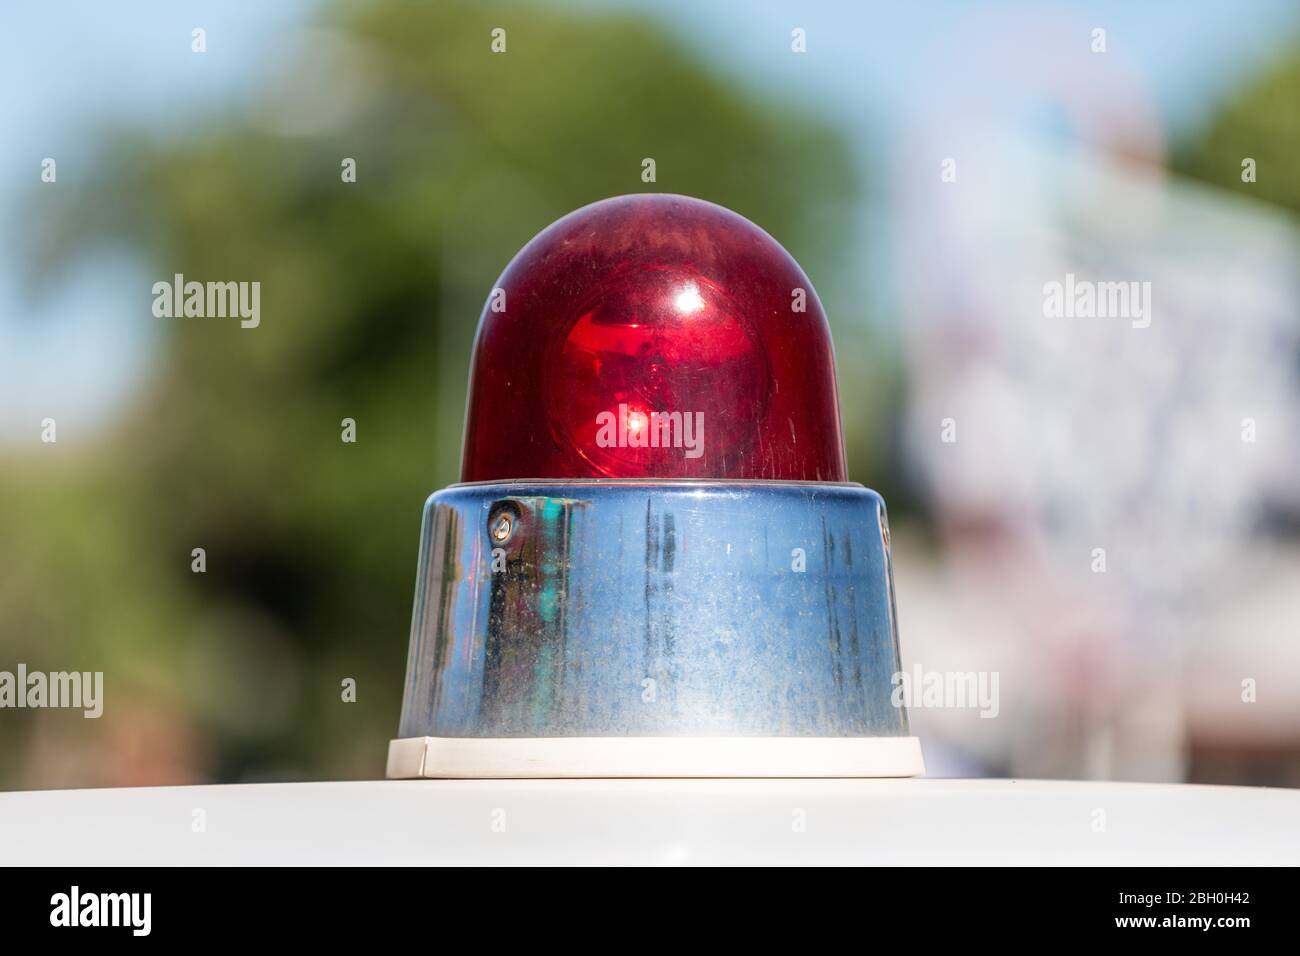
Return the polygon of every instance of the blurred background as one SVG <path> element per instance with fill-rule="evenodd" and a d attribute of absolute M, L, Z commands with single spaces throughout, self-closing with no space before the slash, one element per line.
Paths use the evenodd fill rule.
<path fill-rule="evenodd" d="M 0 669 L 104 671 L 105 715 L 90 721 L 74 710 L 0 710 L 0 789 L 377 777 L 397 727 L 423 498 L 457 477 L 469 350 L 479 310 L 509 258 L 540 228 L 581 204 L 630 191 L 668 191 L 708 198 L 748 216 L 785 244 L 813 280 L 833 322 L 851 477 L 882 492 L 891 507 L 904 668 L 998 674 L 999 710 L 914 709 L 932 773 L 1300 785 L 1300 174 L 1300 8 L 1291 2 L 1041 3 L 511 2 L 7 3 L 0 10 Z M 151 285 L 173 276 L 262 282 L 260 328 L 225 320 L 155 318 Z M 1044 285 L 1064 278 L 1151 282 L 1150 323 L 1044 316 Z M 341 419 L 356 419 L 357 443 L 340 442 Z M 641 182 L 642 158 L 656 159 L 657 183 Z M 506 53 L 490 51 L 495 27 L 506 29 Z M 44 419 L 57 421 L 57 443 L 42 442 Z M 356 183 L 340 178 L 344 158 L 356 160 Z"/>

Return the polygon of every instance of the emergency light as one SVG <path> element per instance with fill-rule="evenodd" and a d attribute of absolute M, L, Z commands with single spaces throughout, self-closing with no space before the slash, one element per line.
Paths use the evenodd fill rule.
<path fill-rule="evenodd" d="M 924 772 L 920 749 L 891 693 L 899 663 L 887 518 L 881 496 L 847 480 L 830 335 L 822 308 L 808 278 L 780 244 L 753 223 L 717 205 L 682 196 L 641 194 L 608 199 L 577 210 L 540 232 L 508 265 L 482 310 L 472 360 L 460 483 L 432 494 L 425 505 L 400 734 L 389 746 L 388 777 L 666 777 L 905 776 Z"/>

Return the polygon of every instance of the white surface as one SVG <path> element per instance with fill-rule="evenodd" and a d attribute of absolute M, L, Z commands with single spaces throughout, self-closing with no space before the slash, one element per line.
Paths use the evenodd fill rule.
<path fill-rule="evenodd" d="M 741 864 L 773 863 L 822 864 L 1048 863 L 1081 864 L 1300 864 L 1300 791 L 1210 787 L 977 780 L 900 779 L 896 780 L 806 780 L 394 781 L 0 793 L 0 862 L 7 864 L 539 864 L 544 863 Z M 192 832 L 195 809 L 205 810 L 207 832 Z"/>
<path fill-rule="evenodd" d="M 786 777 L 845 778 L 917 776 L 925 772 L 919 740 L 915 737 L 620 737 L 464 738 L 426 736 L 391 740 L 385 774 L 392 779 L 435 778 L 469 779 L 574 778 L 779 778 Z"/>

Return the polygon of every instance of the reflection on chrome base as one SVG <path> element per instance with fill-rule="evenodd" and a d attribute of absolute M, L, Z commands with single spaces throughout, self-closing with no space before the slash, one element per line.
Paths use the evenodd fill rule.
<path fill-rule="evenodd" d="M 426 509 L 399 738 L 721 738 L 875 738 L 908 736 L 906 710 L 891 701 L 893 675 L 900 671 L 885 510 L 880 496 L 858 485 L 779 482 L 508 482 L 454 486 L 431 496 Z"/>

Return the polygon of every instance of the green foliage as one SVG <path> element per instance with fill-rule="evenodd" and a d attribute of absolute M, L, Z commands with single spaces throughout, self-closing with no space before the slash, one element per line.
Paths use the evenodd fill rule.
<path fill-rule="evenodd" d="M 1300 178 L 1295 174 L 1297 154 L 1300 150 L 1300 52 L 1294 52 L 1261 70 L 1215 112 L 1205 131 L 1176 153 L 1174 165 L 1177 170 L 1223 188 L 1300 212 Z M 1257 163 L 1257 180 L 1252 183 L 1242 182 L 1242 161 L 1249 156 Z"/>

